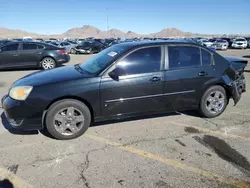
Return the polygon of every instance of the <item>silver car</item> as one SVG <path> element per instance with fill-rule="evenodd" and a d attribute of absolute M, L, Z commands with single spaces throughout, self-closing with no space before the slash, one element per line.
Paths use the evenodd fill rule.
<path fill-rule="evenodd" d="M 58 47 L 60 47 L 64 48 L 67 52 L 68 53 L 74 53 L 74 49 L 76 45 L 76 44 L 71 43 L 66 41 L 64 41 L 56 43 Z"/>

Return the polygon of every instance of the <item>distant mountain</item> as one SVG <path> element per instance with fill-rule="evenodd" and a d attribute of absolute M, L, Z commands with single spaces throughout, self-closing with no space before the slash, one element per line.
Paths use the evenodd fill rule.
<path fill-rule="evenodd" d="M 14 37 L 19 38 L 17 37 L 32 36 L 38 36 L 38 34 L 34 33 L 30 33 L 25 31 L 12 29 L 8 29 L 6 28 L 0 27 L 0 38 L 3 37 Z"/>
<path fill-rule="evenodd" d="M 150 34 L 153 37 L 159 38 L 164 37 L 174 37 L 172 36 L 183 37 L 192 36 L 193 34 L 189 32 L 184 32 L 176 28 L 167 28 L 165 29 L 164 29 L 159 32 Z"/>
<path fill-rule="evenodd" d="M 51 38 L 49 37 L 58 38 L 82 38 L 93 37 L 97 38 L 116 37 L 126 38 L 139 37 L 155 37 L 159 38 L 168 37 L 179 37 L 200 36 L 215 36 L 217 35 L 201 34 L 186 32 L 182 31 L 176 28 L 167 28 L 155 33 L 147 34 L 139 34 L 132 31 L 124 32 L 117 29 L 112 29 L 108 31 L 103 31 L 93 26 L 88 25 L 84 25 L 85 26 L 70 29 L 63 33 L 58 35 L 46 35 L 42 34 L 32 33 L 26 31 L 10 29 L 0 27 L 0 38 L 8 37 L 11 38 L 28 36 L 32 37 Z M 218 35 L 216 36 L 220 36 L 222 35 Z"/>

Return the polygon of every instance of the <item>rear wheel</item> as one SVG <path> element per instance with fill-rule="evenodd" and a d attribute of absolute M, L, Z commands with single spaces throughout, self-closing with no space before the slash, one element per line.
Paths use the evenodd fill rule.
<path fill-rule="evenodd" d="M 57 139 L 64 140 L 76 138 L 80 136 L 85 133 L 89 126 L 91 121 L 91 115 L 89 110 L 87 106 L 83 103 L 77 100 L 69 99 L 65 99 L 67 100 L 62 100 L 55 103 L 50 107 L 47 113 L 45 121 L 46 123 L 46 127 L 48 131 L 53 137 Z"/>
<path fill-rule="evenodd" d="M 76 54 L 76 50 L 73 48 L 71 48 L 70 53 L 72 54 Z"/>
<path fill-rule="evenodd" d="M 206 90 L 201 99 L 200 104 L 199 110 L 202 116 L 209 118 L 217 117 L 218 116 L 223 113 L 227 106 L 228 102 L 228 100 L 225 89 L 223 87 L 219 86 L 212 86 Z"/>
<path fill-rule="evenodd" d="M 41 62 L 41 67 L 45 70 L 52 69 L 56 67 L 56 63 L 54 59 L 49 57 L 44 58 Z"/>

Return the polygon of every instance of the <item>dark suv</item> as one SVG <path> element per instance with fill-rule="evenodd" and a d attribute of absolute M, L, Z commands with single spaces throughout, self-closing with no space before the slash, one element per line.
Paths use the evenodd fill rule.
<path fill-rule="evenodd" d="M 0 47 L 0 69 L 19 68 L 31 68 L 40 67 L 44 69 L 51 69 L 64 63 L 65 63 L 69 62 L 70 58 L 70 56 L 66 53 L 65 49 L 61 48 L 51 45 L 43 43 L 37 42 L 27 42 L 21 41 L 19 42 L 12 42 Z"/>
<path fill-rule="evenodd" d="M 75 51 L 73 51 L 77 54 L 81 54 L 81 53 L 85 54 L 89 54 L 98 53 L 104 49 L 104 45 L 101 43 L 97 41 L 86 41 L 84 42 L 83 42 L 74 48 Z"/>

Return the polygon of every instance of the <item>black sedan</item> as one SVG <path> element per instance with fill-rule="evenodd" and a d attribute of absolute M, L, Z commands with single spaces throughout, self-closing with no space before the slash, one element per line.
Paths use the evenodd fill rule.
<path fill-rule="evenodd" d="M 12 42 L 0 47 L 0 69 L 19 68 L 36 68 L 51 69 L 61 65 L 61 64 L 69 62 L 70 58 L 70 57 L 65 50 L 66 49 L 61 48 L 51 45 L 43 43 L 37 42 L 25 42 L 21 41 L 19 42 Z"/>
<path fill-rule="evenodd" d="M 85 63 L 34 73 L 26 76 L 18 80 L 13 84 L 8 93 L 2 100 L 3 109 L 10 124 L 15 128 L 31 130 L 47 129 L 52 136 L 58 139 L 70 139 L 75 138 L 83 134 L 93 122 L 116 118 L 129 117 L 149 113 L 198 109 L 202 116 L 210 118 L 218 116 L 225 110 L 231 97 L 236 104 L 240 99 L 242 94 L 245 90 L 245 80 L 243 74 L 247 61 L 233 58 L 226 59 L 215 52 L 203 46 L 190 42 L 170 40 L 170 41 L 124 43 L 112 46 L 104 50 Z"/>
<path fill-rule="evenodd" d="M 97 41 L 85 41 L 87 42 L 83 42 L 74 48 L 72 48 L 72 53 L 79 54 L 89 54 L 98 53 L 104 49 L 105 48 L 103 44 Z"/>

